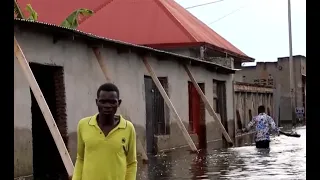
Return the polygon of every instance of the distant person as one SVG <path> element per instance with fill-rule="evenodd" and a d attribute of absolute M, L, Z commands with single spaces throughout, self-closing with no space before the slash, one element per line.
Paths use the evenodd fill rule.
<path fill-rule="evenodd" d="M 265 107 L 263 106 L 259 106 L 258 109 L 258 115 L 251 120 L 248 124 L 247 127 L 242 129 L 243 132 L 245 132 L 249 131 L 252 127 L 255 127 L 256 132 L 255 135 L 255 140 L 256 148 L 269 148 L 270 138 L 270 129 L 271 129 L 276 132 L 279 136 L 279 127 L 278 129 L 274 121 L 270 116 L 265 113 Z"/>
<path fill-rule="evenodd" d="M 136 150 L 136 133 L 133 124 L 125 119 L 120 115 L 116 115 L 117 109 L 120 106 L 121 102 L 119 91 L 115 84 L 107 83 L 100 86 L 97 92 L 96 104 L 98 108 L 98 114 L 81 119 L 78 124 L 78 133 L 77 156 L 74 173 L 72 180 L 136 180 L 137 167 Z"/>

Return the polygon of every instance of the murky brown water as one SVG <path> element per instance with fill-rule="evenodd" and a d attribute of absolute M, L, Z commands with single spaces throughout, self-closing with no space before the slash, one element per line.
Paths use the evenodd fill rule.
<path fill-rule="evenodd" d="M 178 150 L 155 157 L 150 157 L 148 165 L 143 165 L 140 163 L 138 170 L 138 180 L 164 180 L 173 179 L 177 180 L 184 179 L 208 179 L 212 180 L 219 179 L 235 179 L 239 180 L 243 179 L 248 180 L 278 180 L 294 180 L 306 179 L 306 130 L 304 126 L 296 129 L 301 136 L 300 138 L 287 137 L 282 135 L 272 139 L 270 151 L 264 150 L 258 150 L 253 146 L 240 147 L 227 149 L 228 150 L 211 150 L 208 148 L 207 152 L 203 152 L 198 154 L 191 154 L 185 149 Z"/>

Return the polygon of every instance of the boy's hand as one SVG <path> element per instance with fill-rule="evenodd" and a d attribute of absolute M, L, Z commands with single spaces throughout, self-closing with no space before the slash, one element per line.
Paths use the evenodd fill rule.
<path fill-rule="evenodd" d="M 239 129 L 238 128 L 237 133 L 243 133 L 247 131 L 246 128 L 241 128 L 243 129 Z"/>

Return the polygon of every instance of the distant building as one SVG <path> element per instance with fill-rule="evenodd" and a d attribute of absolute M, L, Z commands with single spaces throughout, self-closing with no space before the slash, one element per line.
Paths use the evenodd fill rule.
<path fill-rule="evenodd" d="M 275 100 L 277 110 L 281 109 L 280 110 L 280 115 L 279 119 L 284 122 L 292 120 L 292 114 L 290 108 L 291 99 L 290 98 L 290 90 L 289 61 L 289 57 L 280 57 L 277 62 L 257 62 L 257 66 L 252 66 L 242 67 L 242 70 L 235 75 L 239 81 L 256 84 L 272 86 L 276 89 Z M 293 67 L 295 87 L 295 100 L 294 98 L 295 107 L 301 110 L 302 108 L 305 113 L 306 83 L 306 57 L 301 55 L 293 56 Z"/>

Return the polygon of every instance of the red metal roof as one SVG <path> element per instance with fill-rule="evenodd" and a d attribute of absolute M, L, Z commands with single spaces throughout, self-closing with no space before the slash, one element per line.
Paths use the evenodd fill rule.
<path fill-rule="evenodd" d="M 252 61 L 253 59 L 249 57 L 242 52 L 182 7 L 173 0 L 84 0 L 17 0 L 21 8 L 25 12 L 26 4 L 31 4 L 33 8 L 37 11 L 39 18 L 38 20 L 59 25 L 70 13 L 79 8 L 85 8 L 93 10 L 96 14 L 82 21 L 78 29 L 87 32 L 100 36 L 108 38 L 115 39 L 131 43 L 153 47 L 168 47 L 173 46 L 178 47 L 190 45 L 208 44 L 219 51 L 228 53 L 244 60 Z"/>
<path fill-rule="evenodd" d="M 193 44 L 206 43 L 214 46 L 217 50 L 238 56 L 242 59 L 252 61 L 253 59 L 249 57 L 202 22 L 195 17 L 185 9 L 178 4 L 173 0 L 110 0 L 105 5 L 105 6 L 95 11 L 95 15 L 82 22 L 79 27 L 80 30 L 101 36 L 124 41 L 136 44 L 145 45 L 155 47 L 171 45 L 184 46 L 188 44 Z"/>

